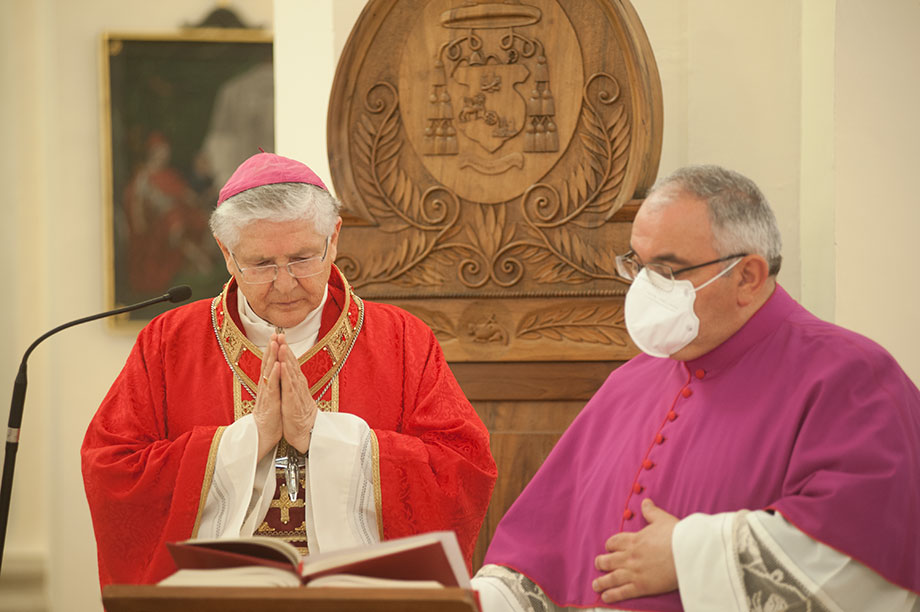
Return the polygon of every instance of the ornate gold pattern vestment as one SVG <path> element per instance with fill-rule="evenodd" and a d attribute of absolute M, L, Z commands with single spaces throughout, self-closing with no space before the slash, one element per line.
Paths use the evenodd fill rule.
<path fill-rule="evenodd" d="M 310 383 L 310 390 L 320 410 L 327 412 L 338 412 L 339 390 L 338 372 L 342 369 L 363 325 L 364 305 L 338 269 L 333 266 L 333 273 L 338 275 L 344 288 L 345 303 L 341 305 L 341 314 L 326 334 L 310 349 L 297 359 L 302 371 Z M 213 300 L 211 308 L 213 326 L 222 352 L 233 373 L 234 421 L 252 412 L 255 402 L 263 352 L 250 341 L 229 314 L 228 297 L 233 281 L 226 284 L 222 293 Z M 289 500 L 283 468 L 276 468 L 276 493 L 266 516 L 255 534 L 282 538 L 297 547 L 303 555 L 308 553 L 305 517 L 305 502 L 306 488 L 302 471 L 299 485 L 304 494 L 293 501 Z M 281 440 L 276 456 L 283 457 L 288 453 L 287 441 Z M 217 452 L 214 445 L 212 455 Z"/>

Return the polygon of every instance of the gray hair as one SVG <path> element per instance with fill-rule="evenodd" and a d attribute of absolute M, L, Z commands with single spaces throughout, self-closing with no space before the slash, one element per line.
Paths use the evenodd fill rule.
<path fill-rule="evenodd" d="M 304 183 L 280 183 L 256 187 L 242 192 L 227 199 L 212 212 L 209 223 L 211 231 L 219 241 L 234 250 L 238 245 L 241 230 L 250 223 L 261 220 L 269 220 L 274 222 L 297 221 L 313 221 L 317 233 L 328 236 L 333 233 L 341 205 L 330 193 L 317 186 Z"/>
<path fill-rule="evenodd" d="M 706 201 L 713 237 L 713 246 L 718 254 L 726 257 L 736 253 L 759 254 L 768 262 L 770 275 L 775 276 L 780 270 L 782 259 L 782 239 L 774 213 L 763 194 L 754 182 L 739 173 L 714 165 L 700 165 L 681 168 L 655 183 L 649 194 L 667 188 L 673 188 Z"/>

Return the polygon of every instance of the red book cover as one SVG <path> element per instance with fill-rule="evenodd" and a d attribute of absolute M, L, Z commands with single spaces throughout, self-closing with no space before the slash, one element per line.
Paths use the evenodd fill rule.
<path fill-rule="evenodd" d="M 294 573 L 298 573 L 299 558 L 296 562 L 278 549 L 268 546 L 260 538 L 241 540 L 235 539 L 171 542 L 166 545 L 178 569 L 212 569 L 260 565 L 285 569 Z M 294 555 L 300 556 L 294 548 Z"/>
<path fill-rule="evenodd" d="M 300 576 L 302 584 L 323 576 L 345 574 L 395 580 L 435 581 L 446 587 L 470 588 L 470 580 L 455 533 L 448 531 L 442 531 L 411 536 L 355 548 L 338 550 L 301 557 L 294 547 L 278 539 L 261 537 L 209 540 L 190 540 L 167 544 L 178 570 L 189 569 L 199 570 L 255 566 L 264 566 L 282 569 Z"/>

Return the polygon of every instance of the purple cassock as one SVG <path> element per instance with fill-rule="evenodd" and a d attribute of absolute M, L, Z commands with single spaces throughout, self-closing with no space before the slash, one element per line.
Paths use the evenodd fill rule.
<path fill-rule="evenodd" d="M 640 355 L 613 372 L 566 432 L 535 477 L 501 520 L 484 561 L 507 566 L 530 577 L 559 606 L 604 606 L 590 584 L 602 573 L 594 568 L 594 560 L 612 534 L 644 528 L 639 502 L 648 496 L 664 510 L 682 518 L 696 512 L 709 513 L 764 509 L 777 511 L 803 532 L 867 565 L 892 583 L 920 593 L 920 392 L 886 351 L 867 338 L 815 318 L 778 286 L 769 300 L 736 334 L 705 356 L 685 362 Z M 677 591 L 663 595 L 629 600 L 609 606 L 630 610 L 683 610 Z"/>

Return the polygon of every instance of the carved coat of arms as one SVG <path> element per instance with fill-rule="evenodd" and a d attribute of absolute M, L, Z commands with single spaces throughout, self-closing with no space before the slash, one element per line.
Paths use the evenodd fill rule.
<path fill-rule="evenodd" d="M 626 286 L 616 273 L 615 256 L 628 248 L 629 218 L 617 214 L 644 193 L 656 175 L 661 137 L 661 99 L 657 71 L 642 27 L 627 0 L 369 0 L 343 52 L 330 103 L 329 148 L 334 187 L 351 214 L 341 238 L 337 264 L 364 297 L 396 302 L 421 316 L 435 330 L 452 360 L 458 357 L 455 340 L 470 359 L 499 359 L 498 351 L 524 351 L 532 358 L 556 357 L 558 342 L 629 347 L 620 311 Z"/>
<path fill-rule="evenodd" d="M 573 134 L 580 104 L 580 90 L 565 89 L 559 95 L 553 91 L 551 73 L 567 76 L 560 82 L 583 81 L 580 45 L 572 24 L 557 5 L 544 2 L 545 8 L 522 2 L 461 3 L 445 1 L 429 3 L 414 27 L 425 35 L 410 36 L 401 58 L 399 95 L 403 108 L 424 108 L 426 112 L 407 133 L 428 171 L 464 198 L 482 202 L 498 202 L 519 194 L 521 183 L 533 183 L 548 171 Z M 431 58 L 427 66 L 419 65 L 421 56 Z M 554 53 L 563 48 L 569 53 Z"/>

